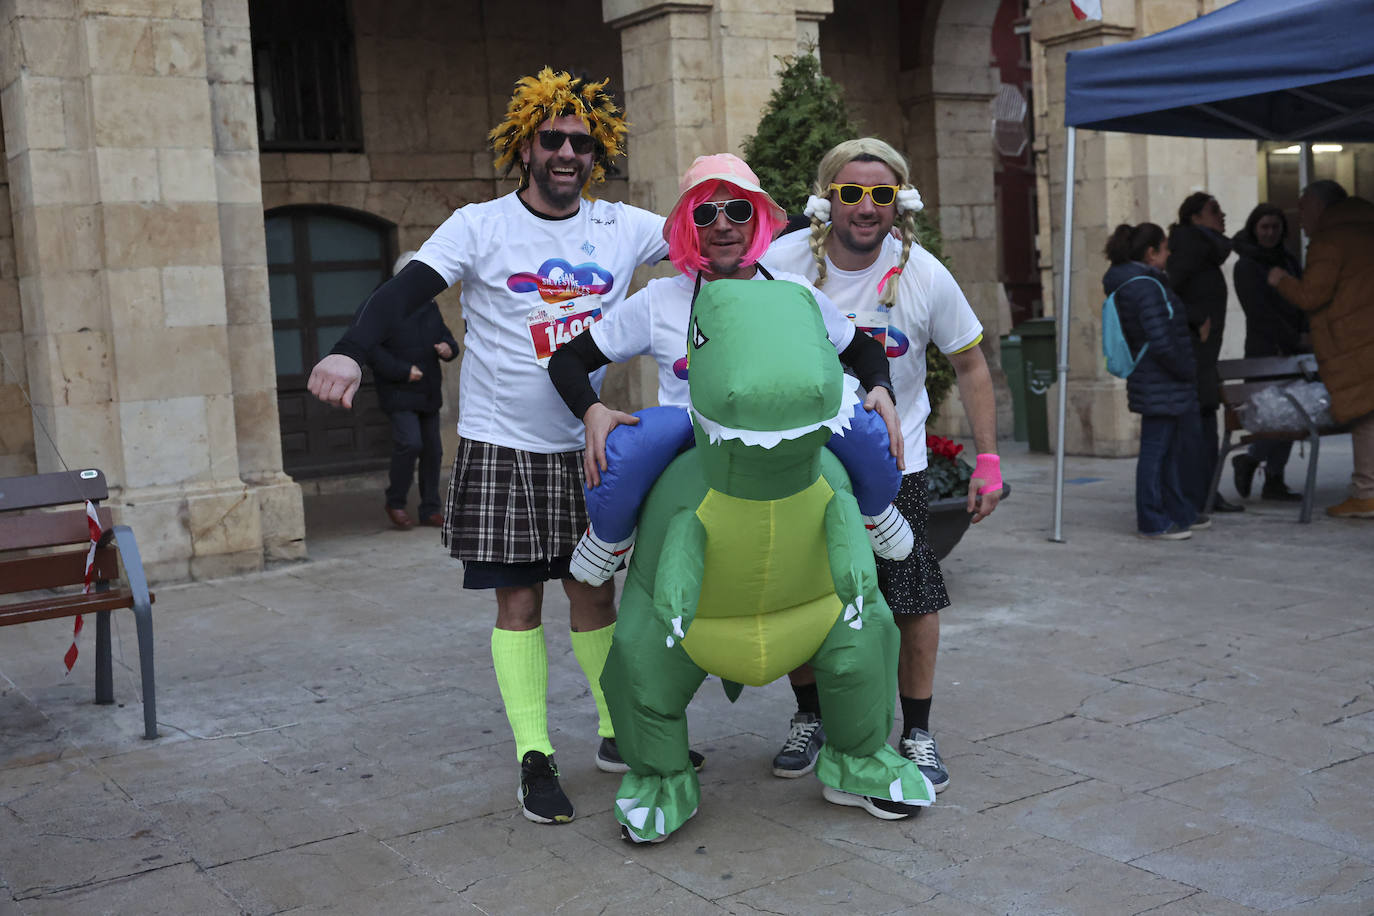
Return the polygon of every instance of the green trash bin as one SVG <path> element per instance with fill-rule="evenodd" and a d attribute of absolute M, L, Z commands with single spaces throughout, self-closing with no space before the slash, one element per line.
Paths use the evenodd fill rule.
<path fill-rule="evenodd" d="M 1001 337 L 1001 360 L 1012 402 L 1013 414 L 1013 441 L 1027 441 L 1024 370 L 1021 336 L 1014 333 Z"/>
<path fill-rule="evenodd" d="M 1056 322 L 1054 318 L 1040 318 L 1024 322 L 1016 328 L 1022 339 L 1026 426 L 1029 448 L 1033 451 L 1050 452 L 1047 413 L 1047 392 L 1057 377 L 1057 349 Z"/>

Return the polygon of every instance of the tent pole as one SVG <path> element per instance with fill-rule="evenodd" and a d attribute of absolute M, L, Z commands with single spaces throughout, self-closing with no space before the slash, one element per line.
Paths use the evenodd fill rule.
<path fill-rule="evenodd" d="M 1055 455 L 1055 492 L 1052 542 L 1063 543 L 1062 528 L 1065 468 L 1065 427 L 1067 408 L 1067 382 L 1069 367 L 1069 330 L 1071 291 L 1076 139 L 1076 128 L 1068 125 L 1066 141 L 1064 245 L 1061 306 L 1057 317 L 1059 333 L 1058 371 L 1057 440 Z"/>
<path fill-rule="evenodd" d="M 1314 164 L 1312 158 L 1312 147 L 1310 142 L 1302 140 L 1300 147 L 1298 169 L 1298 185 L 1299 195 L 1308 186 L 1313 179 Z M 1300 261 L 1305 265 L 1309 238 L 1306 231 L 1301 226 L 1301 221 L 1299 226 L 1300 240 Z"/>

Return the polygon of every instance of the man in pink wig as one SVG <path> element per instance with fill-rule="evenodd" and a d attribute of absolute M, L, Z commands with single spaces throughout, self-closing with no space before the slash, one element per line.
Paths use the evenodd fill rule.
<path fill-rule="evenodd" d="M 676 277 L 655 279 L 553 355 L 549 365 L 551 379 L 571 411 L 585 423 L 584 469 L 589 487 L 597 487 L 606 468 L 606 438 L 616 426 L 638 424 L 639 418 L 603 405 L 588 380 L 588 374 L 611 362 L 622 362 L 639 355 L 652 355 L 658 365 L 659 405 L 686 407 L 689 403 L 686 350 L 687 327 L 693 302 L 702 285 L 719 279 L 760 280 L 797 283 L 812 292 L 842 362 L 854 372 L 866 390 L 865 409 L 878 412 L 884 422 L 899 469 L 902 465 L 902 438 L 891 393 L 887 361 L 882 345 L 867 335 L 856 333 L 854 326 L 826 296 L 800 275 L 767 271 L 757 262 L 786 223 L 786 214 L 759 185 L 757 177 L 745 162 L 730 153 L 698 157 L 680 180 L 680 196 L 662 230 L 669 244 L 669 257 L 680 273 Z M 590 585 L 608 581 L 633 541 L 633 535 L 617 541 L 603 540 L 590 528 L 574 552 L 571 574 Z M 869 520 L 878 553 L 903 553 L 902 532 L 895 532 L 892 544 L 878 541 L 890 530 L 881 515 Z"/>

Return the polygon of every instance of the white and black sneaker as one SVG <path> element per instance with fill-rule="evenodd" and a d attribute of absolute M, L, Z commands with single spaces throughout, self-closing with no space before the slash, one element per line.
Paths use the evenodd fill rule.
<path fill-rule="evenodd" d="M 788 735 L 782 748 L 773 759 L 772 775 L 784 778 L 796 778 L 812 772 L 825 739 L 824 729 L 819 717 L 809 712 L 798 712 L 792 716 Z"/>
<path fill-rule="evenodd" d="M 561 788 L 558 778 L 559 774 L 553 758 L 532 750 L 525 754 L 521 762 L 521 777 L 517 796 L 525 818 L 538 823 L 568 823 L 575 817 L 573 805 Z"/>
<path fill-rule="evenodd" d="M 913 727 L 907 735 L 899 741 L 899 751 L 906 758 L 916 763 L 919 769 L 927 778 L 937 794 L 945 789 L 950 784 L 950 776 L 939 754 L 936 742 L 929 733 L 921 729 Z"/>
<path fill-rule="evenodd" d="M 631 769 L 618 752 L 618 748 L 615 738 L 602 738 L 595 759 L 595 763 L 598 769 L 610 773 L 626 773 Z M 704 755 L 694 750 L 689 750 L 689 760 L 694 770 L 700 772 L 704 765 Z"/>
<path fill-rule="evenodd" d="M 905 819 L 920 811 L 918 807 L 882 798 L 861 795 L 845 792 L 824 784 L 823 797 L 828 801 L 838 805 L 860 807 L 876 818 L 887 820 Z"/>

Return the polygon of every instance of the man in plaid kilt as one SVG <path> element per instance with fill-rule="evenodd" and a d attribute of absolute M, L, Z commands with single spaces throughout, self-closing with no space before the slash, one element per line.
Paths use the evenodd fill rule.
<path fill-rule="evenodd" d="M 493 666 L 522 765 L 518 794 L 524 816 L 538 823 L 568 823 L 575 811 L 559 782 L 546 720 L 547 660 L 541 614 L 545 581 L 560 579 L 570 604 L 571 644 L 597 703 L 600 741 L 595 763 L 604 771 L 625 772 L 599 683 L 615 625 L 614 584 L 588 586 L 569 576 L 569 559 L 587 523 L 583 493 L 582 426 L 561 401 L 545 370 L 552 352 L 597 321 L 624 297 L 635 266 L 660 261 L 666 253 L 661 217 L 644 210 L 587 196 L 623 149 L 626 123 L 605 88 L 606 84 L 547 69 L 518 81 L 504 121 L 490 133 L 498 171 L 519 168 L 519 189 L 491 201 L 461 206 L 420 248 L 414 260 L 364 302 L 347 334 L 310 374 L 309 390 L 323 401 L 349 407 L 360 380 L 359 365 L 390 323 L 460 281 L 466 326 L 460 388 L 459 445 L 444 511 L 443 542 L 464 565 L 464 588 L 494 589 L 498 611 L 492 637 Z"/>

